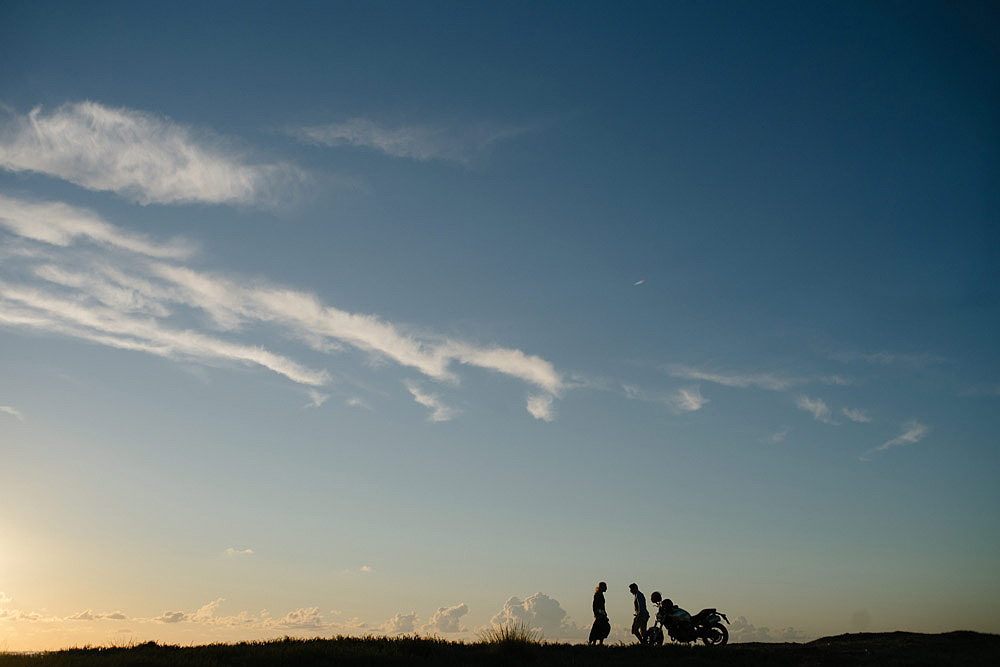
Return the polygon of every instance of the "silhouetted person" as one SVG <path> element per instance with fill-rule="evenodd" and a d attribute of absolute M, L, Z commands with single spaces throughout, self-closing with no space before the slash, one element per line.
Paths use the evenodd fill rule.
<path fill-rule="evenodd" d="M 636 583 L 631 583 L 628 588 L 634 597 L 634 619 L 632 627 L 632 634 L 638 638 L 640 644 L 645 643 L 646 627 L 649 619 L 649 615 L 646 606 L 646 601 L 644 596 L 638 588 Z"/>
<path fill-rule="evenodd" d="M 593 601 L 593 611 L 595 619 L 589 637 L 589 644 L 597 643 L 603 645 L 603 640 L 610 634 L 610 625 L 605 606 L 605 600 L 604 593 L 607 589 L 607 585 L 604 581 L 599 583 L 595 590 Z"/>

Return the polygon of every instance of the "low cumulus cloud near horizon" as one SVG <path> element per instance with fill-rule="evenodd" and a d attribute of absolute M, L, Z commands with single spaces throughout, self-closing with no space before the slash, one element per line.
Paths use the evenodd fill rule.
<path fill-rule="evenodd" d="M 226 598 L 215 598 L 195 609 L 167 610 L 153 617 L 130 616 L 121 611 L 99 612 L 88 609 L 64 617 L 8 608 L 13 599 L 0 592 L 0 621 L 51 625 L 65 622 L 84 628 L 121 628 L 126 622 L 130 632 L 153 633 L 158 628 L 210 628 L 214 631 L 238 632 L 235 636 L 264 637 L 271 633 L 306 637 L 324 635 L 362 636 L 373 635 L 397 636 L 402 635 L 437 636 L 462 640 L 476 639 L 489 625 L 474 630 L 464 624 L 471 611 L 465 602 L 438 607 L 423 623 L 420 614 L 414 611 L 395 613 L 384 621 L 373 623 L 332 610 L 324 614 L 319 606 L 298 607 L 275 617 L 268 610 L 222 613 Z M 527 597 L 511 596 L 489 621 L 493 627 L 516 623 L 526 626 L 548 641 L 584 642 L 589 629 L 574 622 L 556 599 L 539 591 Z M 734 618 L 729 628 L 731 642 L 803 642 L 810 637 L 794 627 L 774 628 L 754 625 L 743 616 Z M 611 639 L 628 643 L 631 639 L 627 622 L 614 624 Z M 868 612 L 855 614 L 855 625 L 862 629 L 870 624 Z"/>
<path fill-rule="evenodd" d="M 585 629 L 573 622 L 557 600 L 541 592 L 536 593 L 523 599 L 512 595 L 504 604 L 501 610 L 491 618 L 491 625 L 498 626 L 513 624 L 521 624 L 540 633 L 547 639 L 577 639 L 585 635 L 589 628 Z"/>
<path fill-rule="evenodd" d="M 808 638 L 804 633 L 793 627 L 787 627 L 779 629 L 772 629 L 767 626 L 756 626 L 748 621 L 744 615 L 734 618 L 728 629 L 731 642 L 736 643 L 761 642 L 801 642 Z"/>

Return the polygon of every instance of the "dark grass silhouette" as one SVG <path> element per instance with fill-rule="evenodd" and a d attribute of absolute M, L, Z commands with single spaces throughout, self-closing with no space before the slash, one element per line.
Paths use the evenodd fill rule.
<path fill-rule="evenodd" d="M 476 643 L 452 642 L 434 638 L 404 637 L 343 637 L 307 640 L 291 639 L 184 647 L 149 643 L 128 647 L 78 648 L 34 655 L 0 654 L 0 667 L 140 667 L 250 667 L 342 665 L 390 666 L 415 665 L 517 665 L 631 667 L 653 661 L 674 666 L 779 667 L 915 667 L 949 665 L 980 666 L 1000 664 L 1000 635 L 965 632 L 926 634 L 897 632 L 840 635 L 802 644 L 753 643 L 733 644 L 720 648 L 672 645 L 663 647 L 615 646 L 596 647 L 541 642 L 531 636 L 483 637 Z"/>

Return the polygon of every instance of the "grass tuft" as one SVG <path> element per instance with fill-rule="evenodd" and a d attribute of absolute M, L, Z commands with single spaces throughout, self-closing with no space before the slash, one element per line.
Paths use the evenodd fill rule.
<path fill-rule="evenodd" d="M 543 638 L 540 632 L 532 629 L 522 622 L 514 622 L 501 625 L 495 625 L 482 631 L 480 635 L 480 643 L 497 646 L 530 645 L 543 643 Z"/>

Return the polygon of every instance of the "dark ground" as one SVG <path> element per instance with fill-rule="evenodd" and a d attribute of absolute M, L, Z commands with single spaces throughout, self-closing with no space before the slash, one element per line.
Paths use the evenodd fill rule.
<path fill-rule="evenodd" d="M 72 649 L 29 656 L 0 653 L 0 667 L 51 667 L 69 665 L 104 667 L 134 666 L 153 667 L 235 667 L 347 665 L 393 666 L 398 665 L 508 665 L 634 667 L 641 664 L 661 663 L 672 667 L 751 666 L 786 667 L 882 666 L 891 667 L 1000 665 L 1000 636 L 962 631 L 942 634 L 888 633 L 850 634 L 824 638 L 803 644 L 746 643 L 717 648 L 671 645 L 662 647 L 618 646 L 599 647 L 559 644 L 463 644 L 421 638 L 347 638 L 304 640 L 289 639 L 264 642 L 183 647 L 146 644 L 128 648 L 96 648 Z"/>

